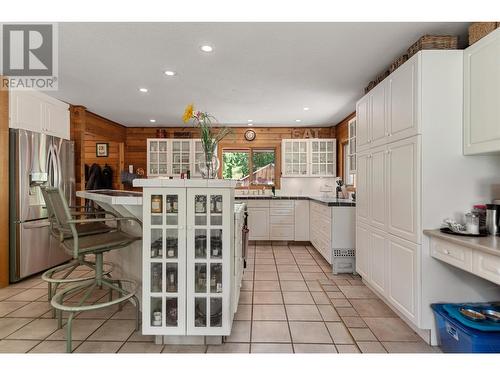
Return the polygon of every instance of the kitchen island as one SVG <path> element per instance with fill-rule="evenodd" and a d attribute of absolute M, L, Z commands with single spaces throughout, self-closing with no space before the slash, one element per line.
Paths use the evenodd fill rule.
<path fill-rule="evenodd" d="M 218 180 L 173 180 L 158 178 L 158 179 L 134 179 L 134 186 L 143 187 L 143 193 L 114 191 L 102 191 L 78 192 L 77 196 L 92 200 L 105 209 L 123 216 L 134 216 L 142 221 L 142 243 L 129 251 L 121 251 L 119 256 L 109 259 L 123 275 L 137 281 L 141 285 L 142 333 L 156 336 L 156 343 L 197 344 L 204 343 L 209 335 L 211 343 L 222 342 L 222 337 L 230 334 L 236 302 L 234 289 L 240 287 L 241 281 L 234 278 L 234 182 Z M 132 225 L 127 230 L 139 230 Z"/>

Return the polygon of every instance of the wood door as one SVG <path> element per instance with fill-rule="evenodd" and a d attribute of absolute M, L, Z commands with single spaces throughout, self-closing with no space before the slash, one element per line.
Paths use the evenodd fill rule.
<path fill-rule="evenodd" d="M 420 180 L 420 136 L 416 136 L 388 145 L 387 168 L 387 184 L 388 232 L 392 234 L 416 243 L 420 243 L 421 238 L 420 227 Z"/>
<path fill-rule="evenodd" d="M 370 181 L 371 169 L 371 154 L 368 150 L 367 152 L 362 152 L 357 154 L 357 178 L 356 201 L 356 215 L 358 220 L 365 223 L 369 223 L 370 219 L 370 197 L 371 185 Z"/>
<path fill-rule="evenodd" d="M 417 253 L 419 245 L 406 241 L 389 234 L 388 245 L 388 273 L 389 279 L 387 295 L 389 299 L 397 309 L 414 323 L 417 323 Z"/>
<path fill-rule="evenodd" d="M 357 132 L 356 134 L 357 150 L 360 151 L 366 149 L 369 145 L 370 136 L 369 115 L 369 107 L 370 95 L 366 95 L 358 101 L 356 105 L 356 122 L 357 120 L 356 128 Z"/>
<path fill-rule="evenodd" d="M 418 75 L 417 66 L 417 56 L 416 56 L 401 66 L 393 73 L 388 78 L 389 91 L 388 110 L 388 132 L 387 136 L 390 142 L 392 142 L 418 134 L 417 111 L 417 102 L 418 94 L 417 79 Z"/>
<path fill-rule="evenodd" d="M 370 230 L 368 226 L 358 224 L 356 227 L 356 272 L 361 275 L 363 279 L 370 280 Z"/>
<path fill-rule="evenodd" d="M 387 265 L 388 261 L 387 256 L 387 233 L 373 229 L 370 232 L 370 255 L 369 259 L 370 267 L 370 277 L 371 285 L 379 292 L 386 297 L 387 273 Z"/>
<path fill-rule="evenodd" d="M 387 112 L 386 108 L 387 92 L 388 80 L 384 80 L 370 92 L 370 141 L 371 147 L 379 146 L 386 142 L 387 127 L 386 120 L 386 116 Z"/>
<path fill-rule="evenodd" d="M 269 221 L 269 208 L 250 208 L 249 206 L 248 211 L 249 240 L 270 240 Z"/>
<path fill-rule="evenodd" d="M 387 190 L 386 186 L 387 184 L 386 161 L 387 151 L 385 146 L 374 149 L 371 153 L 370 165 L 371 167 L 370 174 L 369 191 L 370 195 L 369 200 L 369 208 L 371 225 L 382 230 L 386 230 L 387 226 Z"/>
<path fill-rule="evenodd" d="M 464 153 L 468 155 L 495 152 L 500 152 L 500 112 L 499 108 L 500 98 L 500 71 L 499 67 L 500 45 L 500 30 L 496 30 L 468 48 L 464 52 Z"/>

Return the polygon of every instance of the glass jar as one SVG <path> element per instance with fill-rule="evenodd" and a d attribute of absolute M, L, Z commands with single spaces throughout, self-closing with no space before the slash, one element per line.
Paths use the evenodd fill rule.
<path fill-rule="evenodd" d="M 479 216 L 476 214 L 472 213 L 468 213 L 464 216 L 466 216 L 466 229 L 468 233 L 478 235 L 479 233 Z"/>

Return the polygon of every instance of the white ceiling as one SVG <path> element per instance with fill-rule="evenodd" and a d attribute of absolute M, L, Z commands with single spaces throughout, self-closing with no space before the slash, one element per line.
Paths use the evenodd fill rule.
<path fill-rule="evenodd" d="M 62 23 L 59 27 L 59 91 L 50 94 L 73 104 L 84 105 L 91 111 L 127 126 L 173 126 L 181 124 L 181 117 L 186 104 L 194 103 L 196 108 L 211 112 L 222 123 L 232 125 L 245 125 L 250 118 L 256 126 L 325 126 L 337 123 L 354 110 L 356 100 L 363 96 L 363 88 L 423 34 L 458 34 L 464 42 L 468 23 Z M 209 44 L 215 48 L 212 53 L 201 52 L 199 46 Z M 178 74 L 172 78 L 164 75 L 164 70 L 173 70 Z M 146 87 L 150 91 L 145 94 L 139 92 L 138 87 Z M 152 118 L 158 120 L 154 125 L 148 121 Z M 302 110 L 304 106 L 310 107 L 309 111 Z"/>

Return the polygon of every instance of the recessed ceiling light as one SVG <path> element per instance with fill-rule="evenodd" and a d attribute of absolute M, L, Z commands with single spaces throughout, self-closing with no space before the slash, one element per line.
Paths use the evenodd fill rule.
<path fill-rule="evenodd" d="M 153 119 L 148 120 L 152 123 L 156 123 L 156 121 L 157 120 Z"/>
<path fill-rule="evenodd" d="M 164 72 L 165 75 L 170 76 L 174 76 L 177 74 L 173 71 L 170 71 L 168 70 Z"/>
<path fill-rule="evenodd" d="M 304 107 L 303 110 L 305 111 L 307 111 L 311 108 L 307 107 Z"/>
<path fill-rule="evenodd" d="M 211 52 L 213 51 L 213 47 L 209 45 L 204 45 L 199 48 L 204 52 Z"/>
<path fill-rule="evenodd" d="M 249 123 L 254 121 L 250 119 L 246 121 L 250 122 Z"/>
<path fill-rule="evenodd" d="M 248 126 L 253 126 L 253 123 L 248 123 Z"/>
<path fill-rule="evenodd" d="M 301 122 L 301 120 L 299 119 L 294 120 L 297 122 Z"/>
<path fill-rule="evenodd" d="M 139 88 L 140 93 L 141 92 L 146 93 L 148 92 L 148 89 L 146 88 Z"/>

